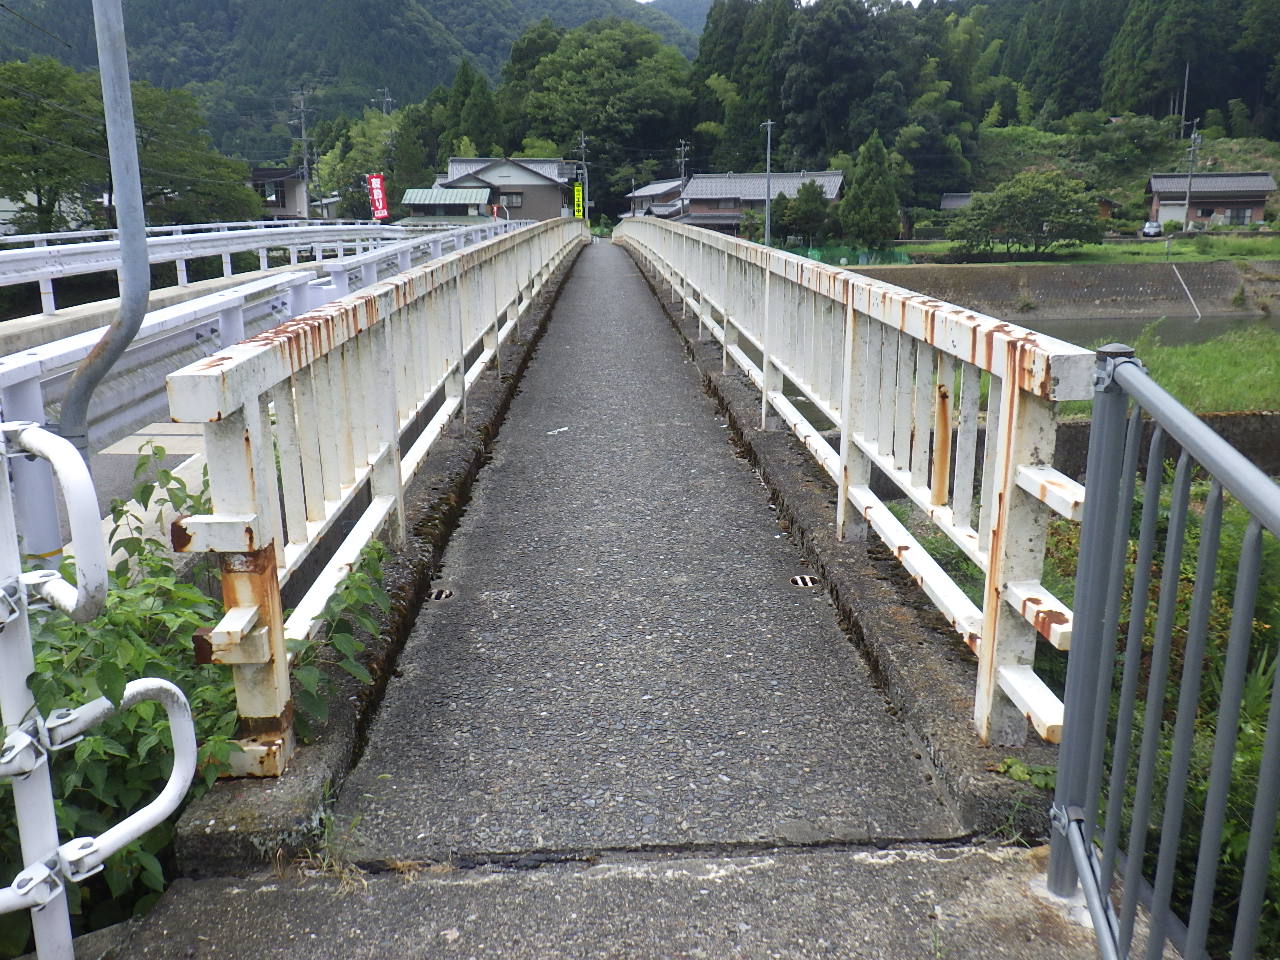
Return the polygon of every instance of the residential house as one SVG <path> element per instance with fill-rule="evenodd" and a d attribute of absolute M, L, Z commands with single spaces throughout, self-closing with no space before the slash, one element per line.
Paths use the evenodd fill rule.
<path fill-rule="evenodd" d="M 626 196 L 631 204 L 629 216 L 655 216 L 669 218 L 680 213 L 680 194 L 685 182 L 682 178 L 671 179 L 655 181 L 635 189 Z"/>
<path fill-rule="evenodd" d="M 12 222 L 13 218 L 17 215 L 19 208 L 17 204 L 6 198 L 0 196 L 0 236 L 15 234 L 17 229 Z"/>
<path fill-rule="evenodd" d="M 972 193 L 941 193 L 939 209 L 943 211 L 952 211 L 966 208 L 972 204 Z"/>
<path fill-rule="evenodd" d="M 1151 175 L 1146 188 L 1150 220 L 1162 223 L 1171 220 L 1201 224 L 1205 226 L 1223 224 L 1241 226 L 1264 221 L 1266 201 L 1276 189 L 1276 183 L 1270 172 L 1225 173 L 1199 173 L 1189 176 L 1184 173 L 1164 173 Z M 1187 216 L 1188 191 L 1190 202 L 1190 217 Z"/>
<path fill-rule="evenodd" d="M 307 217 L 307 196 L 304 182 L 296 169 L 272 168 L 254 168 L 248 185 L 258 193 L 264 204 L 264 219 L 302 219 Z"/>
<path fill-rule="evenodd" d="M 463 188 L 488 190 L 488 204 L 499 206 L 499 215 L 506 219 L 546 220 L 570 215 L 572 196 L 572 179 L 576 171 L 575 165 L 560 158 L 455 158 L 449 159 L 448 172 L 435 183 L 436 188 L 454 189 Z"/>
<path fill-rule="evenodd" d="M 434 187 L 407 189 L 401 202 L 410 209 L 410 216 L 397 222 L 400 226 L 437 226 L 460 225 L 488 220 L 493 215 L 489 201 L 491 190 L 485 187 L 468 187 L 456 188 Z"/>
<path fill-rule="evenodd" d="M 767 191 L 775 198 L 780 194 L 793 199 L 802 185 L 810 181 L 816 182 L 829 202 L 838 200 L 843 183 L 843 172 L 835 170 L 813 172 L 773 172 L 767 185 L 765 173 L 693 174 L 679 196 L 684 210 L 676 217 L 676 221 L 736 234 L 743 210 L 764 210 Z"/>

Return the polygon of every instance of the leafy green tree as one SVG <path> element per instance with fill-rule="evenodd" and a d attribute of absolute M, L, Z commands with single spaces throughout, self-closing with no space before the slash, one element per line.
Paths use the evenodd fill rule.
<path fill-rule="evenodd" d="M 821 187 L 812 179 L 799 186 L 795 197 L 788 206 L 786 225 L 795 233 L 806 238 L 811 243 L 820 239 L 822 231 L 827 219 L 829 204 Z"/>
<path fill-rule="evenodd" d="M 336 193 L 339 198 L 339 211 L 342 216 L 368 219 L 371 215 L 365 177 L 373 173 L 389 174 L 392 155 L 391 144 L 399 113 L 388 115 L 369 107 L 361 119 L 353 123 L 343 141 L 321 157 L 315 168 L 315 180 L 320 189 L 328 193 Z M 394 203 L 400 198 L 393 194 L 390 198 Z"/>
<path fill-rule="evenodd" d="M 746 209 L 741 214 L 738 227 L 739 237 L 755 242 L 761 242 L 763 238 L 763 213 L 753 209 Z"/>
<path fill-rule="evenodd" d="M 540 59 L 530 75 L 530 88 L 522 108 L 529 121 L 528 135 L 563 145 L 577 145 L 579 130 L 588 137 L 592 198 L 598 212 L 624 208 L 636 157 L 649 153 L 659 144 L 673 143 L 672 132 L 687 129 L 693 99 L 689 84 L 689 64 L 676 48 L 665 45 L 659 36 L 629 21 L 612 19 L 595 22 L 566 33 L 554 51 Z"/>
<path fill-rule="evenodd" d="M 0 64 L 0 194 L 16 204 L 18 228 L 45 232 L 91 222 L 109 223 L 113 206 L 103 111 L 98 79 L 43 57 L 29 61 Z M 184 91 L 165 91 L 139 81 L 132 87 L 146 217 L 151 224 L 251 218 L 261 212 L 261 201 L 247 185 L 249 171 L 244 163 L 219 155 L 204 132 L 204 120 L 193 97 Z M 104 212 L 97 201 L 104 194 L 108 201 Z"/>
<path fill-rule="evenodd" d="M 1256 136 L 1257 132 L 1247 106 L 1241 98 L 1228 101 L 1228 116 L 1229 128 L 1231 136 L 1237 138 L 1246 138 Z"/>
<path fill-rule="evenodd" d="M 94 79 L 45 57 L 26 62 L 0 63 L 0 194 L 17 207 L 16 225 L 24 231 L 49 232 L 84 222 L 90 216 L 88 201 L 95 189 L 104 183 L 105 132 L 100 125 L 100 100 L 94 90 Z"/>
<path fill-rule="evenodd" d="M 771 231 L 774 238 L 784 235 L 790 227 L 790 216 L 791 200 L 785 193 L 779 192 L 773 199 L 770 208 Z"/>
<path fill-rule="evenodd" d="M 1045 39 L 1037 46 L 1028 69 L 1034 96 L 1038 102 L 1052 105 L 1051 114 L 1060 116 L 1083 110 L 1094 110 L 1100 105 L 1102 61 L 1124 15 L 1126 5 L 1113 0 L 1055 0 L 1041 6 L 1039 16 L 1052 25 Z"/>
<path fill-rule="evenodd" d="M 520 149 L 511 155 L 517 158 L 554 158 L 562 155 L 561 149 L 557 144 L 550 140 L 534 137 L 525 137 Z"/>
<path fill-rule="evenodd" d="M 898 235 L 900 222 L 898 198 L 895 187 L 897 174 L 877 130 L 860 148 L 852 179 L 846 181 L 845 193 L 839 207 L 839 218 L 842 229 L 852 243 L 874 249 L 886 249 Z"/>
<path fill-rule="evenodd" d="M 974 195 L 972 204 L 960 213 L 948 227 L 948 238 L 959 242 L 965 251 L 985 251 L 1001 245 L 1007 254 L 1023 249 L 1036 254 L 1059 248 L 1100 241 L 1102 233 L 1102 224 L 1096 209 L 1081 181 L 1071 179 L 1059 172 L 1028 171 L 1019 174 L 990 193 Z"/>

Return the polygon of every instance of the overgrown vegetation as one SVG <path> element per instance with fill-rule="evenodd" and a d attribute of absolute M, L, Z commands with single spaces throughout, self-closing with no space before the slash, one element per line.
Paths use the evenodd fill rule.
<path fill-rule="evenodd" d="M 1130 744 L 1130 763 L 1134 764 L 1142 731 L 1148 677 L 1154 655 L 1158 602 L 1172 603 L 1169 682 L 1160 693 L 1159 738 L 1153 810 L 1138 832 L 1137 853 L 1142 856 L 1147 877 L 1153 876 L 1162 830 L 1162 801 L 1169 781 L 1179 684 L 1187 667 L 1186 650 L 1193 626 L 1190 616 L 1192 595 L 1200 578 L 1197 569 L 1203 519 L 1211 486 L 1205 478 L 1193 479 L 1181 560 L 1170 597 L 1164 585 L 1164 549 L 1169 533 L 1171 464 L 1167 464 L 1161 482 L 1157 535 L 1148 596 L 1133 598 L 1138 531 L 1145 493 L 1140 482 L 1129 518 L 1130 534 L 1115 653 L 1119 665 L 1133 615 L 1141 619 L 1139 657 L 1131 666 L 1140 676 Z M 1227 955 L 1234 922 L 1235 894 L 1241 882 L 1273 682 L 1280 657 L 1280 543 L 1271 535 L 1264 536 L 1258 595 L 1252 620 L 1247 673 L 1218 870 L 1208 955 Z M 1236 574 L 1249 515 L 1237 501 L 1225 497 L 1220 544 L 1211 576 L 1213 587 L 1207 618 L 1203 676 L 1194 717 L 1194 739 L 1174 888 L 1173 908 L 1186 916 L 1194 882 L 1221 696 Z M 932 529 L 903 501 L 890 506 L 975 603 L 981 604 L 983 575 L 945 536 Z M 1079 547 L 1080 525 L 1057 519 L 1051 524 L 1042 579 L 1048 591 L 1072 607 Z M 1259 943 L 1280 943 L 1280 857 L 1273 852 Z M 1054 785 L 1054 769 L 1007 758 L 992 770 L 1048 789 Z M 1036 670 L 1060 696 L 1064 687 L 1066 658 L 1041 643 L 1037 645 Z M 1120 778 L 1125 785 L 1120 826 L 1125 845 L 1132 825 L 1135 769 Z M 1118 669 L 1113 688 L 1113 728 L 1120 677 Z"/>
<path fill-rule="evenodd" d="M 1180 402 L 1198 414 L 1254 410 L 1271 411 L 1280 410 L 1280 330 L 1266 323 L 1254 323 L 1237 327 L 1209 340 L 1191 344 L 1165 344 L 1160 337 L 1160 326 L 1158 322 L 1148 326 L 1131 345 L 1154 379 Z M 1069 401 L 1060 405 L 1059 412 L 1062 416 L 1089 416 L 1091 401 Z"/>
<path fill-rule="evenodd" d="M 209 512 L 207 484 L 194 491 L 164 465 L 165 449 L 153 445 L 137 461 L 132 499 L 143 509 L 140 515 L 118 500 L 112 504 L 111 552 L 119 560 L 110 572 L 105 611 L 82 626 L 57 613 L 33 613 L 32 628 L 37 668 L 30 685 L 42 715 L 103 696 L 118 701 L 128 680 L 143 676 L 167 679 L 181 688 L 191 704 L 198 745 L 197 774 L 187 801 L 202 795 L 227 767 L 238 722 L 230 670 L 196 663 L 192 643 L 197 630 L 215 623 L 221 615 L 216 568 L 207 560 L 180 574 L 166 545 L 154 535 L 178 514 Z M 70 750 L 51 758 L 60 834 L 64 837 L 95 836 L 151 800 L 163 786 L 171 767 L 167 719 L 158 704 L 144 703 L 105 721 Z M 375 610 L 387 610 L 388 600 L 380 585 L 382 548 L 375 544 L 325 607 L 325 626 L 317 640 L 295 650 L 298 700 L 302 726 L 325 720 L 331 665 L 368 683 L 369 674 L 357 658 L 363 647 L 355 636 L 357 627 L 376 633 Z M 68 890 L 75 927 L 82 933 L 146 912 L 165 887 L 172 835 L 171 823 L 164 823 L 108 860 L 102 873 Z M 7 783 L 0 788 L 0 877 L 11 878 L 22 866 L 11 792 Z M 15 957 L 30 947 L 28 914 L 22 912 L 0 915 L 0 957 Z"/>

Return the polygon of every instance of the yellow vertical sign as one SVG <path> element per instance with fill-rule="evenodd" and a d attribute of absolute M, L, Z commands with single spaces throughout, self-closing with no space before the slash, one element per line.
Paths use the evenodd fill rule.
<path fill-rule="evenodd" d="M 580 181 L 575 181 L 573 190 L 574 214 L 574 218 L 583 218 L 584 214 L 583 193 L 583 183 Z"/>

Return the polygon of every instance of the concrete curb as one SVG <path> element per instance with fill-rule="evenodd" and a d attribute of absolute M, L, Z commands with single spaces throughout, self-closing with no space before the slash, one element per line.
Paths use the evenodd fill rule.
<path fill-rule="evenodd" d="M 366 687 L 343 674 L 336 677 L 328 721 L 310 743 L 300 747 L 287 773 L 280 778 L 223 780 L 203 797 L 188 806 L 176 824 L 174 841 L 178 876 L 199 877 L 234 874 L 293 859 L 323 836 L 327 807 L 362 751 L 367 726 L 395 669 L 396 660 L 438 567 L 449 539 L 466 506 L 472 483 L 485 462 L 523 373 L 535 351 L 552 308 L 581 247 L 553 275 L 519 336 L 513 336 L 503 348 L 501 378 L 491 369 L 485 372 L 467 397 L 467 426 L 454 425 L 436 442 L 416 478 L 405 493 L 405 514 L 409 531 L 404 548 L 384 564 L 384 586 L 393 601 L 379 637 L 362 637 L 367 647 L 362 658 L 376 682 Z"/>
<path fill-rule="evenodd" d="M 974 833 L 1029 841 L 1047 836 L 1050 793 L 990 771 L 991 766 L 1010 756 L 1031 764 L 1056 764 L 1057 748 L 1030 736 L 1024 747 L 982 747 L 972 730 L 972 706 L 977 662 L 880 540 L 838 542 L 834 532 L 835 486 L 790 431 L 760 431 L 760 398 L 754 386 L 741 373 L 723 374 L 720 346 L 713 340 L 699 341 L 697 320 L 681 318 L 681 302 L 633 252 L 633 257 L 701 373 L 704 387 L 728 420 L 732 436 L 769 489 L 781 521 L 822 574 L 846 630 L 868 662 L 878 683 L 932 762 L 942 783 L 958 804 L 963 821 Z"/>

